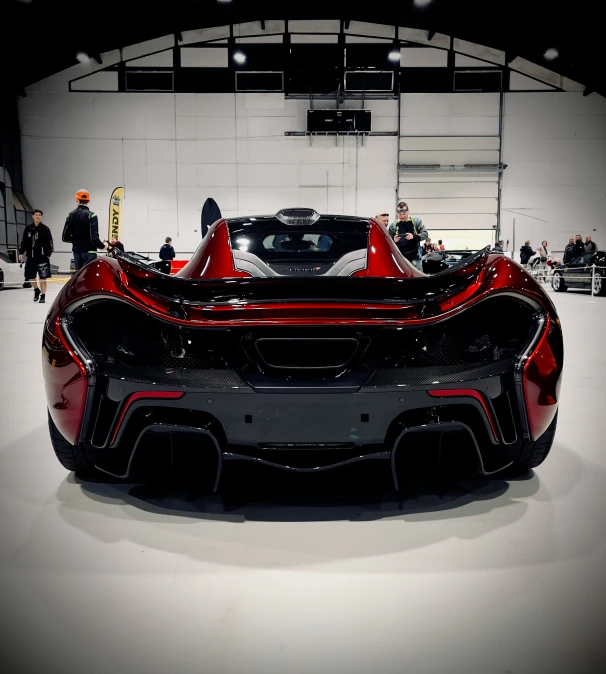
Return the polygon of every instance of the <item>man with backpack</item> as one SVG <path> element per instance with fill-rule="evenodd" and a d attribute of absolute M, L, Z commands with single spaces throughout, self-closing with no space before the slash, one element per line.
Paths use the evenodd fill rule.
<path fill-rule="evenodd" d="M 422 271 L 421 250 L 421 241 L 428 239 L 428 234 L 420 218 L 411 216 L 409 212 L 408 205 L 403 201 L 399 201 L 397 205 L 397 220 L 390 225 L 388 229 L 390 235 L 398 247 L 403 256 L 415 266 L 418 270 Z"/>

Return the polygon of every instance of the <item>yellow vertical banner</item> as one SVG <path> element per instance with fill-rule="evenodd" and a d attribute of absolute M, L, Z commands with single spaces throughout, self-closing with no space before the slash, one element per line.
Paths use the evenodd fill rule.
<path fill-rule="evenodd" d="M 124 187 L 118 187 L 113 190 L 110 200 L 109 211 L 109 225 L 108 229 L 109 231 L 108 238 L 109 242 L 113 238 L 120 240 L 121 214 L 123 198 L 124 198 Z"/>

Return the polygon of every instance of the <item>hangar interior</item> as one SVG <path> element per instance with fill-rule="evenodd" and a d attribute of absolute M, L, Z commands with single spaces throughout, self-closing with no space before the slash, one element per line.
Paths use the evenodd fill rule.
<path fill-rule="evenodd" d="M 46 314 L 25 288 L 5 288 L 0 297 L 2 392 L 0 585 L 3 598 L 0 670 L 10 672 L 403 672 L 598 672 L 606 669 L 602 642 L 605 546 L 601 521 L 606 475 L 603 434 L 606 300 L 585 289 L 559 293 L 543 284 L 561 319 L 566 354 L 555 442 L 547 463 L 525 475 L 419 483 L 400 494 L 374 468 L 302 478 L 248 468 L 235 472 L 233 485 L 211 495 L 177 487 L 82 479 L 57 464 L 49 440 L 39 348 Z M 302 9 L 273 2 L 189 1 L 163 5 L 159 16 L 140 18 L 144 3 L 103 3 L 91 15 L 89 32 L 64 25 L 38 55 L 26 54 L 19 66 L 10 58 L 23 49 L 15 34 L 5 41 L 0 170 L 0 252 L 12 263 L 34 208 L 42 208 L 55 242 L 47 299 L 50 306 L 67 280 L 73 253 L 61 234 L 76 191 L 89 190 L 101 237 L 108 238 L 112 190 L 123 187 L 121 240 L 129 250 L 154 258 L 168 236 L 179 258 L 189 259 L 201 243 L 201 206 L 214 198 L 225 218 L 252 217 L 299 205 L 323 213 L 369 218 L 386 211 L 394 220 L 399 199 L 449 248 L 478 250 L 502 240 L 505 253 L 519 263 L 522 244 L 547 242 L 550 255 L 563 257 L 570 236 L 589 236 L 606 251 L 606 90 L 595 16 L 587 9 L 566 22 L 544 3 L 513 2 L 489 9 L 479 2 L 421 1 L 354 9 L 342 3 L 309 1 Z M 310 126 L 310 112 L 370 111 L 370 126 L 333 132 Z M 11 23 L 40 31 L 52 16 L 38 2 L 10 1 Z M 60 1 L 60 12 L 76 17 L 81 4 Z"/>

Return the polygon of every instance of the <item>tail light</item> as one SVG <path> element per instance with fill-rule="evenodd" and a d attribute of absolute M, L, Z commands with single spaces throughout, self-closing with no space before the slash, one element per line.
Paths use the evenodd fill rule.
<path fill-rule="evenodd" d="M 55 312 L 51 312 L 44 329 L 42 351 L 42 362 L 46 393 L 50 414 L 54 424 L 67 441 L 74 445 L 78 442 L 86 401 L 88 382 L 88 373 L 85 365 L 67 339 L 62 329 L 60 318 Z"/>
<path fill-rule="evenodd" d="M 532 440 L 538 439 L 548 428 L 556 413 L 560 387 L 563 362 L 563 341 L 559 321 L 554 321 L 548 315 L 541 337 L 523 365 L 523 374 L 522 381 L 530 436 Z"/>

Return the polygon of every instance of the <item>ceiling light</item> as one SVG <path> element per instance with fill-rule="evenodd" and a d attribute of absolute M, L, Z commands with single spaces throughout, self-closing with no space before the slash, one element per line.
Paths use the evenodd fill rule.
<path fill-rule="evenodd" d="M 555 59 L 558 58 L 559 54 L 558 50 L 554 48 L 550 48 L 545 51 L 544 55 L 543 55 L 546 60 L 550 60 L 550 61 Z"/>
<path fill-rule="evenodd" d="M 430 4 L 431 0 L 414 0 L 413 4 L 417 7 L 422 8 L 420 7 L 425 7 Z"/>
<path fill-rule="evenodd" d="M 77 59 L 80 63 L 85 64 L 89 62 L 90 58 L 87 54 L 83 52 L 79 52 L 76 56 Z"/>
<path fill-rule="evenodd" d="M 233 58 L 236 63 L 241 65 L 245 63 L 246 61 L 246 56 L 243 52 L 239 51 L 238 51 L 233 54 Z"/>
<path fill-rule="evenodd" d="M 388 59 L 393 62 L 395 62 L 399 61 L 401 57 L 401 53 L 399 48 L 394 47 L 389 53 L 388 55 Z"/>
<path fill-rule="evenodd" d="M 232 2 L 232 0 L 218 0 L 216 1 L 220 4 L 228 4 Z"/>

